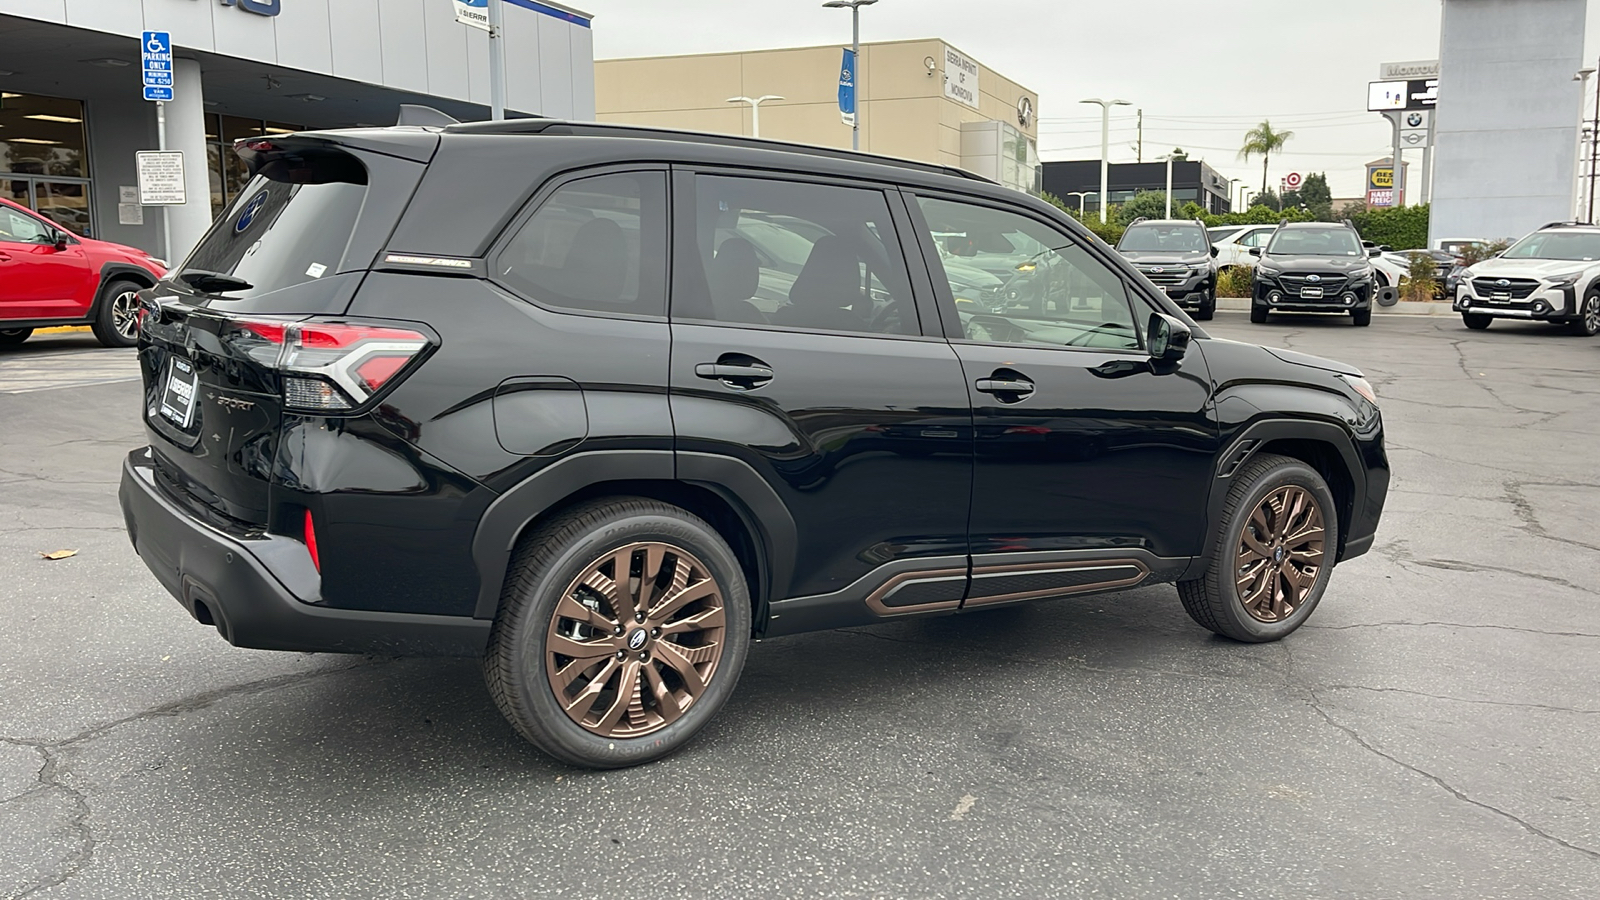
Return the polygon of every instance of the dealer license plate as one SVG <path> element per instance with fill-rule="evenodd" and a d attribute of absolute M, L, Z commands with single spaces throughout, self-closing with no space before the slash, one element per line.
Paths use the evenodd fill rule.
<path fill-rule="evenodd" d="M 191 425 L 194 413 L 195 397 L 197 390 L 197 376 L 193 364 L 186 360 L 174 357 L 171 361 L 165 387 L 162 393 L 159 410 L 161 414 L 185 430 Z"/>
<path fill-rule="evenodd" d="M 1312 287 L 1308 286 L 1301 289 L 1301 297 L 1305 299 L 1321 299 L 1324 295 L 1323 288 L 1319 287 Z"/>
<path fill-rule="evenodd" d="M 1491 302 L 1502 303 L 1509 302 L 1511 298 L 1509 293 L 1493 293 L 1490 297 Z"/>

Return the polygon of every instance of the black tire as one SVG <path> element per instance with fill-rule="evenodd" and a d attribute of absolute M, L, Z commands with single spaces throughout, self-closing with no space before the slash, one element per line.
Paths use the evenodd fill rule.
<path fill-rule="evenodd" d="M 1265 306 L 1252 305 L 1250 313 L 1250 321 L 1254 324 L 1263 324 L 1267 322 L 1268 310 Z"/>
<path fill-rule="evenodd" d="M 1311 616 L 1329 581 L 1338 544 L 1339 525 L 1334 499 L 1321 475 L 1300 460 L 1273 454 L 1262 454 L 1252 459 L 1235 474 L 1225 500 L 1222 523 L 1211 548 L 1211 562 L 1200 579 L 1179 582 L 1178 591 L 1186 611 L 1201 627 L 1235 640 L 1254 643 L 1276 641 L 1298 629 Z M 1245 530 L 1258 506 L 1284 488 L 1299 489 L 1315 500 L 1323 521 L 1323 562 L 1317 565 L 1312 584 L 1297 607 L 1277 621 L 1264 621 L 1248 612 L 1236 581 L 1241 570 L 1238 553 Z M 1278 588 L 1277 575 L 1272 574 L 1273 588 Z"/>
<path fill-rule="evenodd" d="M 19 345 L 28 339 L 33 332 L 33 328 L 18 328 L 14 329 L 0 329 L 0 347 L 14 346 Z"/>
<path fill-rule="evenodd" d="M 1483 330 L 1488 328 L 1491 324 L 1493 320 L 1493 316 L 1482 314 L 1477 314 L 1464 312 L 1461 316 L 1466 327 L 1473 330 Z"/>
<path fill-rule="evenodd" d="M 716 713 L 735 688 L 747 653 L 751 632 L 751 605 L 743 569 L 723 538 L 706 522 L 679 508 L 648 499 L 622 497 L 591 501 L 561 514 L 522 539 L 510 567 L 498 616 L 492 629 L 483 664 L 486 683 L 499 709 L 522 736 L 554 758 L 571 765 L 592 768 L 621 768 L 658 760 L 684 747 Z M 682 550 L 703 565 L 721 593 L 724 624 L 721 633 L 721 655 L 702 690 L 675 719 L 640 737 L 605 736 L 578 724 L 559 704 L 546 663 L 548 634 L 557 615 L 557 608 L 580 575 L 628 544 L 656 541 Z M 667 640 L 656 633 L 657 641 L 637 646 L 618 635 L 630 650 L 658 651 Z M 618 680 L 619 690 L 633 658 L 628 650 Z M 612 670 L 609 658 L 595 658 L 601 675 Z M 592 628 L 586 638 L 610 639 L 610 634 Z M 665 673 L 667 664 L 657 657 L 647 664 Z M 642 695 L 642 701 L 659 710 L 655 697 Z M 620 626 L 633 638 L 633 622 Z"/>
<path fill-rule="evenodd" d="M 1372 313 L 1370 308 L 1363 310 L 1352 310 L 1352 319 L 1355 326 L 1362 327 L 1370 326 Z"/>
<path fill-rule="evenodd" d="M 1578 317 L 1567 324 L 1568 333 L 1579 336 L 1592 337 L 1600 333 L 1600 290 L 1592 290 L 1585 295 L 1578 311 Z"/>
<path fill-rule="evenodd" d="M 121 348 L 136 346 L 138 340 L 136 313 L 138 303 L 136 293 L 144 288 L 131 280 L 118 279 L 108 282 L 102 289 L 101 299 L 95 319 L 90 326 L 95 337 L 103 346 Z"/>
<path fill-rule="evenodd" d="M 1206 296 L 1200 303 L 1194 318 L 1199 321 L 1208 321 L 1213 320 L 1216 306 L 1216 300 L 1215 291 L 1214 289 L 1207 292 Z"/>

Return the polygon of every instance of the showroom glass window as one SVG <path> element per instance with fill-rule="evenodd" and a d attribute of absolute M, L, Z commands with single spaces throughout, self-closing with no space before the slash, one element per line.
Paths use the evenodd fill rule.
<path fill-rule="evenodd" d="M 82 102 L 73 100 L 7 92 L 0 92 L 0 195 L 40 213 L 65 229 L 79 235 L 92 235 L 89 173 Z"/>

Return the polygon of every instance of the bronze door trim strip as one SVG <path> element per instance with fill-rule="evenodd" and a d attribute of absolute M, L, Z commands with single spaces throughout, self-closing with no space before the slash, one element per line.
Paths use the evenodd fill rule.
<path fill-rule="evenodd" d="M 966 607 L 1060 596 L 1095 591 L 1131 587 L 1143 581 L 1151 571 L 1143 562 L 1133 559 L 1100 559 L 1077 562 L 1042 562 L 981 567 L 973 570 L 971 595 L 965 602 Z M 1005 584 L 993 585 L 1000 593 L 983 594 L 983 582 L 987 580 L 1047 576 L 1058 574 L 1098 575 L 1087 582 L 1021 590 L 1007 590 Z"/>
<path fill-rule="evenodd" d="M 959 608 L 962 601 L 958 599 L 904 606 L 890 606 L 883 602 L 901 589 L 914 584 L 946 581 L 965 580 L 968 574 L 965 568 L 902 572 L 890 578 L 870 594 L 865 601 L 867 606 L 879 616 L 889 617 L 943 610 L 953 610 Z"/>

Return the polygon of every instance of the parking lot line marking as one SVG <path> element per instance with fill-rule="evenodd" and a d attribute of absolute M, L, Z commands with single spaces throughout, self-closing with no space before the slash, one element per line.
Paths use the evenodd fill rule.
<path fill-rule="evenodd" d="M 134 351 L 89 350 L 12 358 L 0 358 L 0 394 L 15 394 L 134 381 L 140 378 L 138 358 Z"/>

